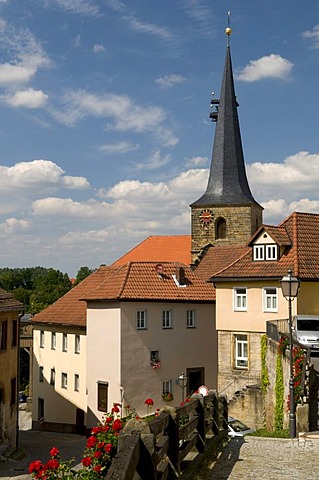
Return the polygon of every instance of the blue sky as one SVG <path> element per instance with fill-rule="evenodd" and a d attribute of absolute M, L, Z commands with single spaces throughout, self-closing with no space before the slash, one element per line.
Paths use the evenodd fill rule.
<path fill-rule="evenodd" d="M 227 40 L 224 30 L 227 25 L 227 11 L 231 10 L 231 48 L 242 137 L 249 181 L 255 199 L 265 207 L 264 223 L 277 224 L 293 211 L 319 212 L 318 186 L 319 176 L 319 88 L 319 13 L 317 0 L 308 0 L 306 7 L 295 0 L 214 1 L 210 0 L 0 0 L 0 184 L 0 211 L 1 267 L 47 266 L 57 268 L 74 276 L 83 264 L 93 268 L 113 261 L 149 235 L 190 233 L 190 204 L 202 194 L 206 187 L 215 127 L 209 120 L 209 107 L 212 90 L 219 97 Z"/>

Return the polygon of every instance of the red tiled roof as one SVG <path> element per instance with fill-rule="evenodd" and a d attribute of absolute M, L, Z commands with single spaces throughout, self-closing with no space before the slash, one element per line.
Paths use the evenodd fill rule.
<path fill-rule="evenodd" d="M 249 247 L 242 245 L 227 245 L 223 246 L 214 247 L 212 246 L 208 248 L 205 254 L 200 262 L 194 270 L 197 275 L 204 280 L 207 281 L 214 275 L 221 270 L 229 266 L 240 257 L 245 253 L 250 251 Z"/>
<path fill-rule="evenodd" d="M 230 266 L 214 274 L 214 279 L 231 278 L 279 278 L 286 274 L 289 268 L 293 271 L 293 274 L 303 279 L 319 279 L 319 214 L 313 214 L 294 212 L 277 227 L 272 227 L 272 234 L 275 238 L 275 229 L 278 228 L 278 238 L 284 239 L 283 229 L 284 229 L 292 244 L 291 248 L 282 255 L 278 261 L 253 261 L 251 249 Z"/>
<path fill-rule="evenodd" d="M 260 234 L 263 231 L 267 232 L 279 246 L 290 246 L 291 244 L 291 240 L 286 229 L 285 228 L 280 226 L 262 225 L 253 236 L 249 242 L 250 247 L 252 245 L 254 241 Z"/>
<path fill-rule="evenodd" d="M 187 266 L 179 262 L 169 263 L 161 263 L 163 271 L 160 275 L 157 270 L 157 262 L 130 262 L 120 267 L 111 276 L 107 276 L 105 280 L 97 287 L 83 297 L 86 301 L 93 300 L 104 300 L 108 301 L 119 300 L 174 301 L 181 301 L 210 302 L 215 300 L 215 290 L 211 284 L 208 284 L 202 280 Z M 179 269 L 183 269 L 185 277 L 185 286 L 178 286 L 173 277 Z"/>
<path fill-rule="evenodd" d="M 191 262 L 191 235 L 175 235 L 173 236 L 151 236 L 147 238 L 127 253 L 113 263 L 111 267 L 117 267 L 125 264 L 128 262 L 180 262 L 189 265 Z"/>
<path fill-rule="evenodd" d="M 113 271 L 111 267 L 106 266 L 102 266 L 86 278 L 54 303 L 42 311 L 31 318 L 32 323 L 48 323 L 65 325 L 63 324 L 78 326 L 86 326 L 86 303 L 79 300 L 97 286 Z"/>
<path fill-rule="evenodd" d="M 13 294 L 5 291 L 5 290 L 0 288 L 0 311 L 4 312 L 7 311 L 19 311 L 23 310 L 23 304 L 14 298 Z"/>

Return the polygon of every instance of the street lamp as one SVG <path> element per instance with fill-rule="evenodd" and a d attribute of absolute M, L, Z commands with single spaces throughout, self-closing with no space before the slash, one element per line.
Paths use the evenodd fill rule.
<path fill-rule="evenodd" d="M 178 383 L 182 390 L 182 402 L 184 402 L 185 396 L 185 389 L 187 385 L 187 377 L 183 372 L 178 378 Z"/>
<path fill-rule="evenodd" d="M 288 302 L 289 316 L 289 331 L 290 353 L 290 376 L 289 383 L 290 405 L 289 426 L 290 434 L 290 438 L 296 438 L 296 414 L 295 410 L 294 387 L 293 364 L 293 349 L 292 326 L 292 307 L 291 302 L 297 297 L 299 290 L 300 286 L 300 282 L 298 278 L 292 276 L 292 271 L 289 269 L 287 275 L 282 278 L 280 282 L 283 295 Z"/>

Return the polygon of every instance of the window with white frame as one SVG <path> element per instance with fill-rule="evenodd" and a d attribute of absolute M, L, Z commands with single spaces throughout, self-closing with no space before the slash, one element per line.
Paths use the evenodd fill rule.
<path fill-rule="evenodd" d="M 54 350 L 56 349 L 56 332 L 51 332 L 51 349 Z"/>
<path fill-rule="evenodd" d="M 145 310 L 137 310 L 136 315 L 136 327 L 138 330 L 143 329 L 147 329 L 147 311 Z"/>
<path fill-rule="evenodd" d="M 62 350 L 63 352 L 67 352 L 68 342 L 68 338 L 66 333 L 63 333 L 62 338 Z"/>
<path fill-rule="evenodd" d="M 196 328 L 195 311 L 195 309 L 189 309 L 191 310 L 187 310 L 186 315 L 186 327 L 189 328 Z"/>
<path fill-rule="evenodd" d="M 61 377 L 61 387 L 65 389 L 67 389 L 67 373 L 62 372 Z"/>
<path fill-rule="evenodd" d="M 75 354 L 79 354 L 80 352 L 80 335 L 76 334 L 75 337 Z"/>
<path fill-rule="evenodd" d="M 235 337 L 235 368 L 247 369 L 248 367 L 248 336 L 244 334 L 236 334 Z"/>
<path fill-rule="evenodd" d="M 162 325 L 163 329 L 167 329 L 172 328 L 172 310 L 163 310 L 162 313 Z"/>
<path fill-rule="evenodd" d="M 44 368 L 45 367 L 41 366 L 39 368 L 39 382 L 43 383 L 44 379 Z"/>
<path fill-rule="evenodd" d="M 255 261 L 259 261 L 264 260 L 264 245 L 254 245 L 253 250 L 254 255 L 253 257 Z"/>
<path fill-rule="evenodd" d="M 266 312 L 277 312 L 278 310 L 278 292 L 276 287 L 267 287 L 263 289 L 263 310 Z"/>
<path fill-rule="evenodd" d="M 278 248 L 276 244 L 274 245 L 266 245 L 266 260 L 277 260 L 278 254 Z"/>
<path fill-rule="evenodd" d="M 54 386 L 55 384 L 55 368 L 52 368 L 50 374 L 50 385 Z"/>
<path fill-rule="evenodd" d="M 44 343 L 45 335 L 44 331 L 41 330 L 40 333 L 40 348 L 44 348 Z"/>
<path fill-rule="evenodd" d="M 79 374 L 75 374 L 74 377 L 74 391 L 79 392 L 80 386 L 80 378 Z"/>
<path fill-rule="evenodd" d="M 171 380 L 164 380 L 162 383 L 162 394 L 173 393 L 173 381 Z"/>
<path fill-rule="evenodd" d="M 247 311 L 247 288 L 245 287 L 236 287 L 238 288 L 234 288 L 234 310 L 237 311 Z"/>

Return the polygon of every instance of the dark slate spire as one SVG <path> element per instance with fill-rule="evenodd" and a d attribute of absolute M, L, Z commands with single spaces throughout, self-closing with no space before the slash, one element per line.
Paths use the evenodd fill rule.
<path fill-rule="evenodd" d="M 229 43 L 228 42 L 226 53 L 224 72 L 221 90 L 218 111 L 210 174 L 206 191 L 200 198 L 191 205 L 191 207 L 202 207 L 236 205 L 245 205 L 258 204 L 254 199 L 251 193 L 248 183 L 246 175 L 237 109 L 238 104 L 236 100 Z M 216 116 L 211 115 L 211 118 L 216 120 Z"/>

